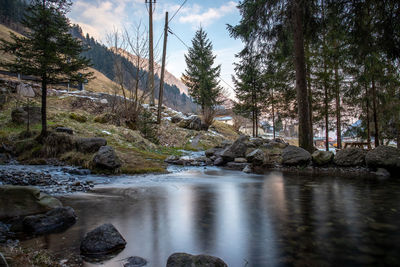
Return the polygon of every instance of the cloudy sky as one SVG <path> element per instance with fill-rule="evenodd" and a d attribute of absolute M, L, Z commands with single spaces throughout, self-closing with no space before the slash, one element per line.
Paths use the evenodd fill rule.
<path fill-rule="evenodd" d="M 228 0 L 187 0 L 185 4 L 170 23 L 170 29 L 187 44 L 191 47 L 191 41 L 196 31 L 201 25 L 207 33 L 214 46 L 214 52 L 217 56 L 216 61 L 217 64 L 222 64 L 221 78 L 232 86 L 232 81 L 231 76 L 234 72 L 233 62 L 235 61 L 235 54 L 241 50 L 242 46 L 241 41 L 230 38 L 226 28 L 226 24 L 236 25 L 240 19 L 239 13 L 236 7 L 238 1 Z M 85 33 L 87 32 L 103 43 L 107 34 L 115 28 L 129 28 L 136 24 L 142 22 L 147 28 L 148 24 L 148 13 L 146 9 L 145 0 L 74 0 L 72 9 L 69 15 L 73 23 L 79 23 Z M 167 60 L 167 69 L 177 77 L 179 78 L 184 71 L 186 66 L 184 59 L 184 55 L 188 50 L 175 36 L 170 34 L 168 39 Z M 160 38 L 163 32 L 165 17 L 164 13 L 168 10 L 170 18 L 178 9 L 185 0 L 157 0 L 154 16 L 154 39 L 155 45 Z M 157 48 L 161 51 L 162 43 L 161 39 Z M 222 82 L 221 82 L 222 87 L 230 88 Z"/>

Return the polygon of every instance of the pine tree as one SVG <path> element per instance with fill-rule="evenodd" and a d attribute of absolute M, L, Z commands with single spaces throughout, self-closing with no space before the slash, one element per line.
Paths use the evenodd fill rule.
<path fill-rule="evenodd" d="M 189 89 L 189 95 L 193 98 L 194 102 L 200 105 L 203 115 L 214 109 L 216 105 L 220 104 L 219 98 L 222 92 L 222 88 L 219 84 L 218 78 L 220 74 L 221 65 L 213 67 L 216 56 L 214 56 L 212 51 L 213 47 L 211 42 L 207 37 L 206 33 L 201 27 L 195 34 L 195 36 L 192 40 L 192 47 L 188 49 L 188 54 L 185 54 L 185 59 L 187 66 L 182 79 L 185 84 Z"/>
<path fill-rule="evenodd" d="M 42 87 L 42 127 L 41 136 L 45 137 L 47 133 L 46 107 L 47 93 L 47 85 L 56 84 L 67 82 L 82 82 L 86 79 L 90 78 L 91 73 L 80 73 L 80 71 L 85 70 L 90 62 L 86 59 L 81 57 L 82 47 L 80 42 L 69 34 L 70 25 L 69 21 L 65 15 L 68 11 L 71 4 L 71 0 L 33 0 L 27 11 L 26 16 L 21 23 L 28 29 L 21 37 L 11 33 L 11 41 L 1 40 L 0 49 L 6 53 L 11 53 L 15 56 L 13 62 L 2 62 L 1 65 L 12 72 L 35 76 L 40 80 Z"/>
<path fill-rule="evenodd" d="M 237 114 L 251 119 L 253 127 L 252 126 L 253 137 L 259 136 L 258 135 L 259 116 L 261 115 L 261 110 L 265 101 L 265 92 L 264 88 L 260 62 L 260 57 L 250 52 L 246 53 L 246 49 L 238 54 L 241 59 L 240 63 L 235 65 L 236 77 L 233 77 L 233 81 L 235 85 L 236 98 L 241 102 L 235 103 L 235 110 Z"/>
<path fill-rule="evenodd" d="M 248 0 L 239 2 L 238 8 L 241 14 L 242 18 L 238 25 L 234 26 L 228 25 L 228 29 L 233 37 L 240 38 L 246 42 L 253 42 L 264 48 L 265 53 L 269 53 L 271 48 L 279 41 L 291 41 L 291 56 L 287 57 L 293 61 L 296 75 L 296 88 L 299 128 L 299 146 L 311 152 L 313 149 L 312 141 L 313 137 L 311 126 L 311 121 L 309 99 L 306 77 L 306 72 L 304 47 L 305 25 L 311 24 L 312 13 L 308 14 L 307 9 L 314 1 L 309 0 L 305 1 L 301 0 L 274 0 L 270 1 L 262 0 Z"/>

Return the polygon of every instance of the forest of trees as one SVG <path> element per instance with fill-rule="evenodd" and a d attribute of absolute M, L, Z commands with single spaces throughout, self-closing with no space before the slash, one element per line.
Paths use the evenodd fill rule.
<path fill-rule="evenodd" d="M 245 43 L 245 47 L 238 55 L 240 62 L 236 67 L 235 83 L 237 96 L 240 101 L 236 108 L 238 112 L 252 119 L 256 127 L 261 113 L 270 115 L 274 122 L 277 112 L 282 119 L 290 119 L 299 123 L 299 144 L 309 150 L 309 136 L 313 137 L 315 130 L 324 129 L 327 140 L 329 131 L 336 130 L 339 149 L 344 129 L 348 124 L 347 119 L 355 118 L 361 121 L 355 130 L 360 138 L 370 141 L 372 136 L 376 147 L 384 141 L 397 140 L 398 146 L 400 142 L 400 15 L 400 3 L 394 0 L 376 1 L 342 0 L 277 0 L 271 1 L 247 0 L 239 3 L 238 7 L 242 17 L 238 25 L 227 26 L 233 38 L 239 38 Z"/>

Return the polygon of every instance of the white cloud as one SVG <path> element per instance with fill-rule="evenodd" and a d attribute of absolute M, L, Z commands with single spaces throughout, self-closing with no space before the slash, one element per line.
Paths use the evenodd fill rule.
<path fill-rule="evenodd" d="M 128 0 L 99 1 L 99 0 L 94 1 L 90 2 L 83 0 L 79 0 L 74 3 L 71 12 L 71 18 L 72 22 L 78 24 L 82 27 L 84 32 L 87 32 L 95 38 L 99 40 L 104 39 L 105 34 L 110 31 L 114 28 L 120 28 L 124 25 L 124 21 L 127 17 L 126 13 L 127 5 L 132 3 Z"/>
<path fill-rule="evenodd" d="M 224 16 L 233 12 L 236 8 L 237 2 L 231 1 L 218 8 L 210 8 L 204 12 L 201 13 L 201 8 L 197 5 L 192 6 L 192 8 L 186 10 L 184 14 L 180 16 L 179 21 L 182 23 L 188 23 L 192 24 L 192 26 L 196 27 L 200 25 L 204 26 L 208 26 L 214 22 L 218 19 Z"/>

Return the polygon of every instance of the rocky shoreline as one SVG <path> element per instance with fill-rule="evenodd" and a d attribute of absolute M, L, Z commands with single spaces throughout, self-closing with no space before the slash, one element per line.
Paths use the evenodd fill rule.
<path fill-rule="evenodd" d="M 196 157 L 186 157 L 170 156 L 164 161 L 170 164 L 189 166 L 218 166 L 236 170 L 240 170 L 247 173 L 263 173 L 271 171 L 275 171 L 290 172 L 299 174 L 320 175 L 363 176 L 399 176 L 400 164 L 400 150 L 396 148 L 387 146 L 380 146 L 372 150 L 368 151 L 358 148 L 350 148 L 339 150 L 335 155 L 333 152 L 316 150 L 311 154 L 302 148 L 290 145 L 281 139 L 269 140 L 261 138 L 250 138 L 246 136 L 241 136 L 234 142 L 224 142 L 217 146 L 206 151 L 204 156 Z"/>
<path fill-rule="evenodd" d="M 82 180 L 80 177 L 90 174 L 90 171 L 86 169 L 81 169 L 73 167 L 59 167 L 57 174 L 51 174 L 49 170 L 36 170 L 34 171 L 25 169 L 19 165 L 12 165 L 16 168 L 9 167 L 6 169 L 0 169 L 0 185 L 30 186 L 38 186 L 42 192 L 53 195 L 64 194 L 76 192 L 89 192 L 94 185 L 94 182 L 90 180 Z"/>

